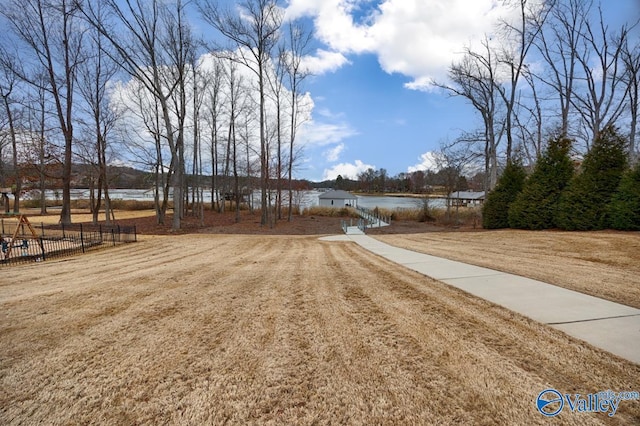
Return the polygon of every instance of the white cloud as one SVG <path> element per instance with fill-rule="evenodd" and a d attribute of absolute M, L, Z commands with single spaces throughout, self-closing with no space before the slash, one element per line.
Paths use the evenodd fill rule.
<path fill-rule="evenodd" d="M 436 171 L 445 166 L 448 163 L 442 153 L 435 151 L 428 151 L 420 156 L 420 163 L 413 166 L 408 167 L 407 172 L 412 173 L 418 171 L 424 171 L 431 170 Z M 466 163 L 462 169 L 462 173 L 467 176 L 472 176 L 480 172 L 484 169 L 484 165 L 476 160 Z"/>
<path fill-rule="evenodd" d="M 373 41 L 369 35 L 369 27 L 365 25 L 359 25 L 355 23 L 351 14 L 357 4 L 364 0 L 291 0 L 287 9 L 287 16 L 293 18 L 304 16 L 310 16 L 314 18 L 316 32 L 316 36 L 334 50 L 345 53 L 361 53 L 373 50 Z"/>
<path fill-rule="evenodd" d="M 342 163 L 335 165 L 329 169 L 325 169 L 323 175 L 323 180 L 336 179 L 339 174 L 344 178 L 357 179 L 358 174 L 365 171 L 370 168 L 377 168 L 373 165 L 364 164 L 361 160 L 355 160 L 355 163 Z"/>
<path fill-rule="evenodd" d="M 339 161 L 338 160 L 345 147 L 344 143 L 340 143 L 334 147 L 325 151 L 324 154 L 326 161 L 331 162 Z"/>
<path fill-rule="evenodd" d="M 425 153 L 420 156 L 420 163 L 413 166 L 409 166 L 407 170 L 410 174 L 411 173 L 418 171 L 434 170 L 437 169 L 437 152 L 430 151 Z"/>
<path fill-rule="evenodd" d="M 461 54 L 465 46 L 472 46 L 486 34 L 491 34 L 499 20 L 517 14 L 517 8 L 509 8 L 494 0 L 384 0 L 364 18 L 354 19 L 361 11 L 358 6 L 366 6 L 372 0 L 291 0 L 287 12 L 293 16 L 309 16 L 314 19 L 317 37 L 334 51 L 345 54 L 372 53 L 377 55 L 382 69 L 389 73 L 399 73 L 411 77 L 414 81 L 407 84 L 408 88 L 426 90 L 433 79 L 443 81 L 446 77 L 447 68 L 456 57 Z"/>
<path fill-rule="evenodd" d="M 320 107 L 316 109 L 314 109 L 314 113 L 315 113 L 319 116 L 325 118 L 323 119 L 336 120 L 340 120 L 344 119 L 345 115 L 344 113 L 336 113 L 325 107 Z"/>
<path fill-rule="evenodd" d="M 285 19 L 289 20 L 293 20 L 302 16 L 312 15 L 317 14 L 318 6 L 322 1 L 312 0 L 291 0 L 288 6 L 285 11 Z"/>
<path fill-rule="evenodd" d="M 433 84 L 433 80 L 440 81 L 445 81 L 443 76 L 441 80 L 437 77 L 428 76 L 419 77 L 414 79 L 413 81 L 409 82 L 404 85 L 407 89 L 424 91 L 427 92 L 438 90 Z"/>
<path fill-rule="evenodd" d="M 302 60 L 302 67 L 314 75 L 321 75 L 330 72 L 334 72 L 349 62 L 347 58 L 342 53 L 329 51 L 322 49 L 317 49 L 315 56 L 305 56 Z"/>
<path fill-rule="evenodd" d="M 347 123 L 327 123 L 317 122 L 312 120 L 304 124 L 300 130 L 298 136 L 298 140 L 304 145 L 325 146 L 343 142 L 342 141 L 359 133 Z"/>

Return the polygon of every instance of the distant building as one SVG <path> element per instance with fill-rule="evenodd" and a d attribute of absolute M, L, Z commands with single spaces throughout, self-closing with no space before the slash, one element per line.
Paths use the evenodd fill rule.
<path fill-rule="evenodd" d="M 485 191 L 479 191 L 478 192 L 472 191 L 458 191 L 450 194 L 449 197 L 451 200 L 453 206 L 471 206 L 482 205 L 485 199 Z"/>
<path fill-rule="evenodd" d="M 357 207 L 357 196 L 346 191 L 342 190 L 334 190 L 323 193 L 319 197 L 319 204 L 320 206 L 341 208 L 347 206 Z"/>

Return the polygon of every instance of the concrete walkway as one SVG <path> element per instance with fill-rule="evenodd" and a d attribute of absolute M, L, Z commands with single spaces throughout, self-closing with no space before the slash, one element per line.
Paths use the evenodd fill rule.
<path fill-rule="evenodd" d="M 612 302 L 542 282 L 519 276 L 420 253 L 388 245 L 363 234 L 349 234 L 322 238 L 329 241 L 353 241 L 371 252 L 425 275 L 507 308 L 525 316 L 563 331 L 568 334 L 628 360 L 640 364 L 640 309 Z"/>
<path fill-rule="evenodd" d="M 345 234 L 348 235 L 365 235 L 364 233 L 359 227 L 355 226 L 347 226 Z"/>

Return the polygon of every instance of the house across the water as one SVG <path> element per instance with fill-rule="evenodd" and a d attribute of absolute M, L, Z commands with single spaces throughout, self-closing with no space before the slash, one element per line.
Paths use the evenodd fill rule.
<path fill-rule="evenodd" d="M 449 197 L 453 206 L 473 206 L 482 205 L 485 199 L 485 191 L 458 191 L 450 194 Z"/>
<path fill-rule="evenodd" d="M 342 190 L 334 190 L 323 193 L 319 197 L 319 204 L 320 206 L 341 208 L 346 206 L 357 207 L 357 196 L 346 191 Z"/>

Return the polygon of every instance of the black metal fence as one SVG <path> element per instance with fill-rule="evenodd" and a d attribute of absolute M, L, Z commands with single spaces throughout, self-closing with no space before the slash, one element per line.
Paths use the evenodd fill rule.
<path fill-rule="evenodd" d="M 1 240 L 0 265 L 12 265 L 22 263 L 45 261 L 54 258 L 84 253 L 99 248 L 137 241 L 136 227 L 115 225 L 111 226 L 82 224 L 60 225 L 31 224 L 37 235 L 35 238 L 28 226 L 11 219 L 0 219 L 0 234 Z"/>

